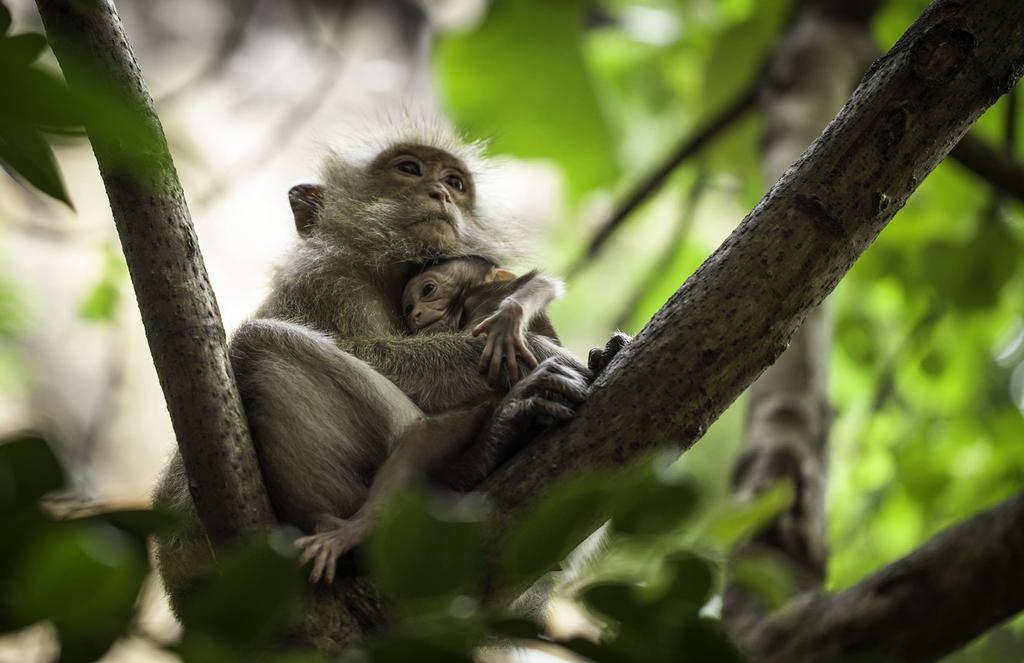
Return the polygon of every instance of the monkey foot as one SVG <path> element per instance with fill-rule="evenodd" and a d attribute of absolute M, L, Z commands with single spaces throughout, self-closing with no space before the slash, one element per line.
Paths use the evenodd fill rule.
<path fill-rule="evenodd" d="M 327 518 L 332 526 L 309 536 L 299 538 L 294 543 L 295 547 L 301 550 L 300 564 L 305 564 L 313 559 L 313 565 L 309 576 L 310 582 L 316 584 L 322 580 L 328 585 L 333 583 L 338 559 L 359 544 L 365 536 L 367 529 L 367 521 L 363 519 L 346 520 L 330 517 L 321 517 L 320 524 Z M 321 529 L 319 522 L 317 529 Z"/>

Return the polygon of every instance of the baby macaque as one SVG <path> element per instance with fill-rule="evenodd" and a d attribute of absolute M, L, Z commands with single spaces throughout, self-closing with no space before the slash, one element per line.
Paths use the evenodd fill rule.
<path fill-rule="evenodd" d="M 488 335 L 479 366 L 493 384 L 497 380 L 503 362 L 513 383 L 539 364 L 524 342 L 524 330 L 546 336 L 558 343 L 557 335 L 543 310 L 564 289 L 561 282 L 533 271 L 519 277 L 483 258 L 472 256 L 452 259 L 427 267 L 407 282 L 402 299 L 403 318 L 412 335 L 471 330 L 473 335 Z M 377 515 L 394 493 L 453 456 L 476 438 L 484 424 L 492 415 L 496 398 L 488 398 L 482 402 L 417 420 L 401 433 L 393 451 L 374 478 L 365 502 L 349 519 L 343 519 L 327 514 L 317 515 L 316 530 L 323 533 L 299 539 L 295 544 L 303 550 L 301 561 L 314 560 L 310 580 L 332 582 L 335 571 L 333 560 L 360 543 Z M 545 413 L 550 421 L 566 421 L 575 415 L 570 407 L 551 404 Z"/>
<path fill-rule="evenodd" d="M 523 334 L 530 331 L 558 342 L 557 335 L 544 311 L 545 307 L 564 290 L 560 281 L 533 271 L 520 277 L 480 257 L 470 256 L 447 260 L 428 267 L 408 281 L 402 297 L 402 309 L 407 328 L 413 335 L 470 330 L 473 336 L 486 334 L 486 343 L 481 355 L 480 369 L 487 372 L 489 382 L 495 384 L 503 362 L 513 383 L 521 377 L 520 362 L 530 371 L 539 363 L 526 345 Z"/>

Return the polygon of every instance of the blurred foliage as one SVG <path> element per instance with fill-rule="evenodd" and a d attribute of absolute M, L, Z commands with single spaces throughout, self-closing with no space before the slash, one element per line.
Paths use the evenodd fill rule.
<path fill-rule="evenodd" d="M 0 96 L 0 165 L 10 173 L 15 173 L 42 192 L 72 206 L 51 148 L 44 134 L 74 134 L 80 132 L 81 123 L 70 93 L 61 78 L 45 68 L 38 65 L 37 61 L 47 48 L 46 38 L 38 33 L 8 34 L 11 24 L 11 14 L 5 6 L 0 2 L 0 80 L 7 91 L 18 91 Z"/>
<path fill-rule="evenodd" d="M 397 618 L 392 626 L 346 654 L 356 660 L 388 662 L 425 661 L 471 661 L 474 649 L 497 642 L 558 646 L 596 661 L 742 661 L 713 612 L 704 609 L 720 584 L 720 571 L 731 537 L 717 539 L 708 533 L 725 527 L 734 535 L 748 534 L 789 503 L 772 498 L 752 507 L 703 509 L 700 488 L 689 479 L 646 462 L 619 478 L 593 474 L 563 483 L 529 509 L 500 543 L 486 529 L 486 507 L 474 496 L 443 496 L 411 491 L 393 500 L 360 553 L 379 586 L 395 601 Z M 94 661 L 120 639 L 140 634 L 132 617 L 147 569 L 146 536 L 178 525 L 170 515 L 157 511 L 126 511 L 57 519 L 39 500 L 64 486 L 63 472 L 44 439 L 28 433 L 0 442 L 0 528 L 9 535 L 0 539 L 0 635 L 46 621 L 58 632 L 61 661 Z M 295 639 L 303 603 L 310 595 L 288 534 L 282 531 L 235 546 L 219 555 L 217 572 L 201 578 L 181 609 L 184 635 L 180 643 L 166 647 L 186 661 L 322 660 L 319 654 L 287 644 Z M 550 638 L 540 625 L 494 606 L 488 596 L 521 592 L 535 579 L 555 569 L 588 532 L 598 512 L 614 513 L 607 535 L 612 553 L 576 579 L 571 591 L 605 632 L 599 641 Z M 624 563 L 623 550 L 643 551 L 644 564 Z M 778 593 L 786 578 L 769 583 L 765 591 Z M 737 514 L 744 523 L 744 533 L 736 530 Z"/>

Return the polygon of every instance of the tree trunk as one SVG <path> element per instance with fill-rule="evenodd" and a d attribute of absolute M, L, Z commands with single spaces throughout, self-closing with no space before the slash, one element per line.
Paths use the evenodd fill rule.
<path fill-rule="evenodd" d="M 752 499 L 781 480 L 788 479 L 795 488 L 793 505 L 734 552 L 735 556 L 770 555 L 788 569 L 798 592 L 820 586 L 825 577 L 827 554 L 824 498 L 827 479 L 827 444 L 831 418 L 828 381 L 833 332 L 833 313 L 828 302 L 810 312 L 783 355 L 749 388 L 743 449 L 731 476 L 734 493 L 741 499 Z M 819 134 L 850 95 L 876 51 L 868 27 L 876 3 L 855 3 L 865 10 L 853 18 L 842 15 L 848 4 L 827 0 L 805 1 L 767 68 L 759 100 L 763 119 L 762 164 L 766 181 L 776 182 Z M 724 594 L 723 619 L 732 633 L 743 633 L 763 618 L 766 607 L 737 584 L 729 584 Z"/>
<path fill-rule="evenodd" d="M 100 169 L 138 301 L 151 351 L 189 478 L 190 491 L 208 536 L 216 542 L 268 527 L 274 519 L 262 481 L 229 361 L 221 318 L 159 120 L 112 1 L 70 2 L 59 0 L 38 0 L 37 4 L 50 43 L 74 95 L 86 101 L 84 123 Z"/>

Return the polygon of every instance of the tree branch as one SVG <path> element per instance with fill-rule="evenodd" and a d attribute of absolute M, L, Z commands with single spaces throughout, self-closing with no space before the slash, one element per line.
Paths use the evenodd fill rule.
<path fill-rule="evenodd" d="M 228 357 L 221 318 L 163 131 L 112 1 L 76 2 L 37 0 L 49 41 L 75 96 L 89 102 L 84 122 L 108 195 L 154 361 L 190 481 L 190 490 L 207 533 L 215 542 L 259 530 L 273 522 L 273 514 L 261 478 Z"/>
<path fill-rule="evenodd" d="M 781 354 L 809 311 L 819 305 L 921 182 L 988 106 L 1013 86 L 1024 68 L 1024 5 L 1016 0 L 981 0 L 965 5 L 954 0 L 936 0 L 886 56 L 872 65 L 848 104 L 796 164 L 778 182 L 715 253 L 683 285 L 596 382 L 590 398 L 572 424 L 542 437 L 514 457 L 482 486 L 496 506 L 499 532 L 560 476 L 590 469 L 617 468 L 644 453 L 666 448 L 687 449 L 746 387 Z"/>
<path fill-rule="evenodd" d="M 802 661 L 934 661 L 950 653 L 1024 608 L 1024 497 L 1022 493 L 943 532 L 906 557 L 895 562 L 856 585 L 835 595 L 817 592 L 799 597 L 746 635 L 741 644 L 760 661 L 775 663 L 798 663 Z"/>
<path fill-rule="evenodd" d="M 623 223 L 630 214 L 651 196 L 656 193 L 678 166 L 698 153 L 731 126 L 748 111 L 753 108 L 756 97 L 757 85 L 756 81 L 717 115 L 711 118 L 692 135 L 683 140 L 674 152 L 629 194 L 618 210 L 599 227 L 590 241 L 583 255 L 566 270 L 566 277 L 570 278 L 578 273 L 592 261 L 611 236 Z"/>
<path fill-rule="evenodd" d="M 990 184 L 1004 194 L 1013 198 L 1019 203 L 1024 204 L 1024 166 L 1010 155 L 991 146 L 983 139 L 972 132 L 966 135 L 951 152 L 950 156 L 962 166 Z"/>

